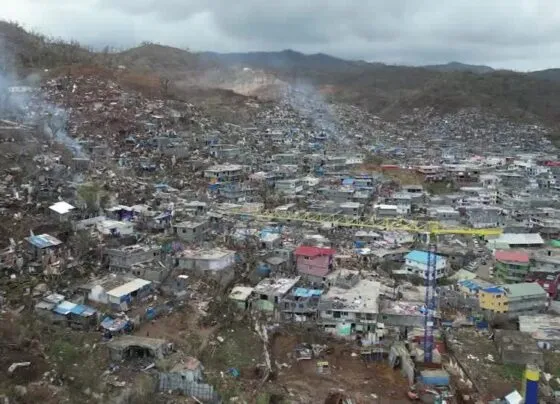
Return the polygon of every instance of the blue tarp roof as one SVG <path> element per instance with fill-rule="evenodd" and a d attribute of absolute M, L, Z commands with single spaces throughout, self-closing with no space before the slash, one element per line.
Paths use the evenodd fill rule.
<path fill-rule="evenodd" d="M 110 331 L 115 332 L 123 330 L 128 322 L 127 320 L 121 319 L 113 319 L 109 317 L 107 317 L 100 323 L 101 327 L 105 329 Z"/>
<path fill-rule="evenodd" d="M 496 294 L 500 293 L 504 293 L 504 290 L 498 287 L 494 287 L 490 287 L 483 289 L 484 292 L 491 293 L 496 293 Z"/>
<path fill-rule="evenodd" d="M 84 317 L 88 317 L 95 314 L 96 310 L 91 307 L 85 305 L 81 305 L 79 304 L 70 310 L 71 314 L 78 315 Z"/>
<path fill-rule="evenodd" d="M 483 289 L 483 285 L 482 287 L 477 281 L 473 280 L 462 280 L 458 282 L 458 285 L 468 288 L 470 290 L 478 290 Z"/>
<path fill-rule="evenodd" d="M 58 314 L 64 315 L 68 315 L 77 305 L 74 303 L 67 301 L 63 301 L 55 307 L 53 311 Z"/>
<path fill-rule="evenodd" d="M 41 234 L 43 235 L 36 235 L 28 237 L 27 240 L 34 246 L 41 249 L 44 248 L 55 246 L 62 244 L 62 241 L 61 241 L 54 237 L 50 235 L 46 234 Z"/>
<path fill-rule="evenodd" d="M 344 180 L 343 178 L 342 184 L 345 185 L 353 185 L 355 181 L 353 178 L 345 178 Z"/>
<path fill-rule="evenodd" d="M 86 307 L 83 305 L 77 305 L 69 311 L 71 312 L 71 313 L 76 315 L 80 315 L 84 312 L 86 311 Z"/>
<path fill-rule="evenodd" d="M 415 250 L 410 252 L 404 257 L 407 259 L 416 262 L 422 263 L 427 265 L 428 261 L 428 252 Z M 437 255 L 436 256 L 436 262 L 440 262 L 443 258 L 441 256 Z"/>
<path fill-rule="evenodd" d="M 304 297 L 321 296 L 323 292 L 323 290 L 314 289 L 300 288 L 296 288 L 293 293 L 295 297 Z"/>

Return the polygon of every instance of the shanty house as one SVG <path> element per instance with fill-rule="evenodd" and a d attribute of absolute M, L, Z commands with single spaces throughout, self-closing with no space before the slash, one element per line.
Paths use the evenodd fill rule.
<path fill-rule="evenodd" d="M 108 301 L 112 306 L 122 307 L 123 302 L 128 306 L 135 300 L 147 295 L 150 291 L 152 282 L 144 279 L 133 279 L 133 280 L 125 284 L 110 290 L 106 293 Z"/>
<path fill-rule="evenodd" d="M 31 248 L 31 252 L 34 258 L 38 259 L 42 258 L 45 254 L 50 254 L 54 252 L 62 243 L 60 240 L 48 234 L 42 234 L 40 235 L 33 235 L 25 239 L 29 242 Z"/>
<path fill-rule="evenodd" d="M 249 307 L 249 299 L 253 293 L 254 288 L 246 286 L 235 286 L 229 295 L 229 299 L 234 302 L 236 306 L 240 309 L 245 310 Z"/>
<path fill-rule="evenodd" d="M 308 246 L 300 246 L 295 250 L 296 262 L 296 267 L 299 274 L 304 276 L 313 282 L 318 283 L 322 283 L 324 279 L 333 269 L 333 258 L 336 251 L 331 248 Z"/>

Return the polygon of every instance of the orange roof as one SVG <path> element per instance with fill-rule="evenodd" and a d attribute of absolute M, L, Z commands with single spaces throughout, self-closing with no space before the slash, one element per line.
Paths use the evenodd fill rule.
<path fill-rule="evenodd" d="M 499 250 L 495 252 L 495 258 L 499 261 L 510 262 L 525 263 L 529 263 L 529 255 L 522 251 Z"/>

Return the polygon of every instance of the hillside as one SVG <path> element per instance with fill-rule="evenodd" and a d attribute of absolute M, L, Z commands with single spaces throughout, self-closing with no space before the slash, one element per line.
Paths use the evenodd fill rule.
<path fill-rule="evenodd" d="M 302 82 L 312 84 L 321 89 L 328 89 L 328 95 L 332 100 L 350 103 L 387 117 L 394 117 L 418 107 L 432 107 L 441 112 L 450 112 L 461 108 L 476 107 L 488 108 L 508 117 L 519 118 L 535 118 L 555 125 L 560 124 L 560 96 L 560 69 L 524 74 L 511 71 L 498 71 L 486 66 L 469 65 L 453 62 L 446 65 L 417 67 L 386 65 L 385 64 L 347 61 L 325 55 L 306 55 L 292 51 L 214 55 L 214 61 L 221 60 L 228 66 L 235 65 L 267 69 L 283 80 L 292 83 Z"/>
<path fill-rule="evenodd" d="M 68 64 L 79 63 L 91 63 L 96 55 L 75 42 L 65 42 L 61 40 L 52 39 L 38 33 L 30 33 L 17 24 L 0 20 L 0 71 L 4 73 L 22 73 L 22 70 L 26 71 L 38 68 L 50 68 Z"/>
<path fill-rule="evenodd" d="M 553 69 L 549 69 L 538 71 L 529 72 L 528 75 L 533 78 L 543 80 L 547 80 L 551 81 L 560 82 L 560 68 L 555 68 Z"/>
<path fill-rule="evenodd" d="M 323 54 L 308 55 L 290 50 L 278 52 L 260 52 L 221 54 L 209 52 L 196 53 L 167 46 L 149 43 L 118 53 L 105 53 L 93 52 L 77 44 L 51 40 L 38 34 L 27 32 L 16 24 L 0 22 L 0 36 L 3 46 L 4 66 L 12 66 L 20 70 L 59 67 L 71 64 L 97 65 L 111 70 L 123 65 L 130 74 L 135 74 L 134 80 L 137 84 L 142 82 L 142 75 L 149 75 L 149 82 L 164 77 L 170 80 L 172 88 L 181 92 L 196 90 L 197 98 L 203 96 L 203 89 L 213 89 L 212 97 L 222 94 L 226 103 L 234 92 L 242 95 L 274 97 L 280 95 L 288 86 L 313 85 L 330 100 L 352 104 L 387 117 L 396 117 L 417 107 L 433 107 L 435 111 L 448 112 L 468 107 L 483 107 L 509 117 L 538 119 L 554 125 L 560 124 L 560 68 L 524 74 L 507 71 L 494 71 L 486 66 L 476 66 L 453 62 L 448 64 L 422 67 L 398 66 L 346 60 Z M 215 90 L 227 90 L 221 93 Z"/>

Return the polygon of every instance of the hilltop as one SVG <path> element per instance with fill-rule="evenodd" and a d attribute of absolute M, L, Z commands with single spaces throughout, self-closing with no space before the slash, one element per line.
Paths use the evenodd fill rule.
<path fill-rule="evenodd" d="M 466 64 L 459 62 L 454 61 L 446 64 L 432 65 L 427 65 L 422 67 L 432 70 L 447 72 L 468 72 L 480 74 L 494 72 L 495 70 L 491 67 L 483 65 L 478 65 Z"/>

